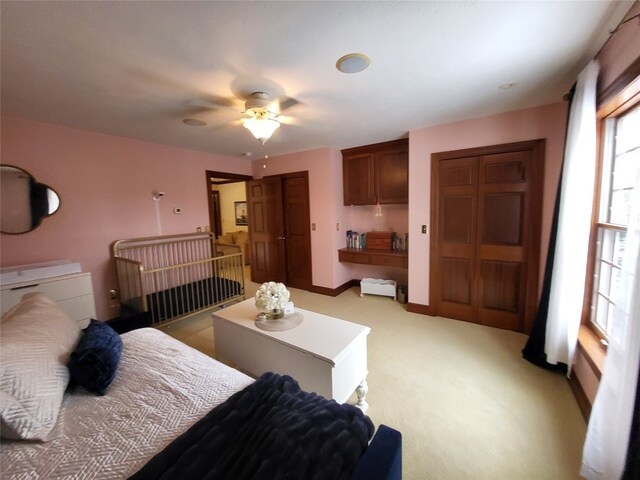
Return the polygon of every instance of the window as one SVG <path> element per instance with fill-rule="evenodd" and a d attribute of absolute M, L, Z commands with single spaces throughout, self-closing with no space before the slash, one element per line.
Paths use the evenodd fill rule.
<path fill-rule="evenodd" d="M 634 106 L 621 113 L 615 112 L 604 118 L 601 127 L 602 154 L 601 165 L 601 181 L 596 222 L 594 226 L 595 249 L 594 270 L 590 316 L 591 323 L 605 340 L 611 332 L 614 307 L 619 286 L 621 266 L 624 253 L 627 228 L 629 221 L 633 188 L 640 164 L 640 104 L 636 102 Z"/>

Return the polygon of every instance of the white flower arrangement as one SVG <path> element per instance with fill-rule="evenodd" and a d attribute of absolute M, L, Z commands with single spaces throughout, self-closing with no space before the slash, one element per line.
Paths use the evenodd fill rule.
<path fill-rule="evenodd" d="M 283 283 L 272 282 L 265 282 L 260 286 L 255 295 L 255 305 L 258 310 L 264 312 L 271 312 L 275 310 L 283 310 L 285 305 L 289 301 L 290 293 Z"/>

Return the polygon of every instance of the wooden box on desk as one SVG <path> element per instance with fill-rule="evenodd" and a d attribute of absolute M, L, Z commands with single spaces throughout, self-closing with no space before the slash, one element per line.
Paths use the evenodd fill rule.
<path fill-rule="evenodd" d="M 391 251 L 392 249 L 393 232 L 383 231 L 374 231 L 366 233 L 366 249 Z"/>

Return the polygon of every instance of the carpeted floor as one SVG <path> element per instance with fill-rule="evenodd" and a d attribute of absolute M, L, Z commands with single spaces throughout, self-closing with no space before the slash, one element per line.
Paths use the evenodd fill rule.
<path fill-rule="evenodd" d="M 359 288 L 352 288 L 337 297 L 329 297 L 291 288 L 291 299 L 296 306 L 369 326 L 372 330 L 368 340 L 369 390 L 367 397 L 370 406 L 367 413 L 376 425 L 383 423 L 400 430 L 403 435 L 403 478 L 407 480 L 458 480 L 465 479 L 482 480 L 565 480 L 577 479 L 586 425 L 565 377 L 533 366 L 521 358 L 521 351 L 526 341 L 525 335 L 448 319 L 407 313 L 404 306 L 387 297 L 371 296 L 359 297 Z M 169 329 L 167 333 L 214 357 L 211 318 L 207 315 L 185 321 Z M 259 285 L 247 282 L 247 298 L 252 296 Z"/>

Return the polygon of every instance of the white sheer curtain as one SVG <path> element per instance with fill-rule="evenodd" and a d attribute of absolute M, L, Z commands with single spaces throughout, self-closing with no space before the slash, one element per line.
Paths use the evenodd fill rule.
<path fill-rule="evenodd" d="M 634 408 L 640 360 L 640 170 L 636 176 L 630 221 L 626 237 L 619 294 L 615 301 L 612 332 L 609 338 L 609 345 L 598 391 L 591 412 L 584 449 L 581 475 L 590 480 L 618 480 L 621 476 L 624 468 Z"/>
<path fill-rule="evenodd" d="M 569 117 L 563 167 L 558 228 L 547 321 L 545 351 L 549 363 L 555 364 L 559 362 L 566 363 L 571 370 L 581 318 L 591 222 L 591 206 L 593 202 L 596 163 L 596 86 L 599 67 L 595 60 L 589 63 L 578 77 Z"/>

